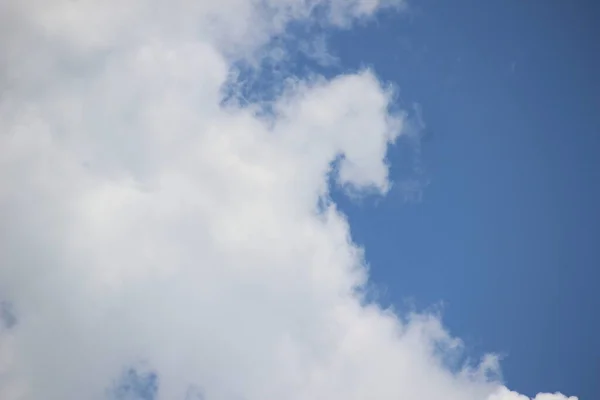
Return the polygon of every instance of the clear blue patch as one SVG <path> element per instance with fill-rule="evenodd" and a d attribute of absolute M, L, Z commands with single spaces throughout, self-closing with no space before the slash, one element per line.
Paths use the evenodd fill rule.
<path fill-rule="evenodd" d="M 4 301 L 0 301 L 0 328 L 11 329 L 16 325 L 18 321 L 15 312 L 14 308 L 11 303 Z"/>
<path fill-rule="evenodd" d="M 112 397 L 116 400 L 156 400 L 159 386 L 158 374 L 152 372 L 140 372 L 134 368 L 130 368 L 125 371 L 112 392 Z"/>
<path fill-rule="evenodd" d="M 312 18 L 306 20 L 294 21 L 289 24 L 285 32 L 271 40 L 261 51 L 264 56 L 257 66 L 242 59 L 234 64 L 228 81 L 223 89 L 223 104 L 233 103 L 239 106 L 256 106 L 261 114 L 268 116 L 273 116 L 272 104 L 283 92 L 287 86 L 296 82 L 300 79 L 305 80 L 319 76 L 331 78 L 341 73 L 340 67 L 334 60 L 335 56 L 330 54 L 325 46 L 329 35 L 338 30 L 327 26 L 325 15 L 329 12 L 327 6 L 317 6 L 312 11 Z"/>

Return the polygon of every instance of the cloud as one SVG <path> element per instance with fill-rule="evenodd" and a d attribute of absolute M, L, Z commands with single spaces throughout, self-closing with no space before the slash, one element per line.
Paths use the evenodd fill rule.
<path fill-rule="evenodd" d="M 19 0 L 0 4 L 0 89 L 0 294 L 6 303 L 0 335 L 0 398 L 8 400 L 154 398 L 158 399 L 257 400 L 276 398 L 288 400 L 327 399 L 511 400 L 517 396 L 487 376 L 496 368 L 494 361 L 453 371 L 445 362 L 446 356 L 461 349 L 434 315 L 399 316 L 365 300 L 366 261 L 350 237 L 348 223 L 329 197 L 329 176 L 351 191 L 377 191 L 384 194 L 389 188 L 386 150 L 403 131 L 404 116 L 389 111 L 393 93 L 369 70 L 330 79 L 293 77 L 283 82 L 265 114 L 263 104 L 223 101 L 238 60 L 253 61 L 259 66 L 270 41 L 292 21 L 349 27 L 353 20 L 370 17 L 383 8 L 403 6 L 399 2 L 380 0 L 247 0 L 193 1 L 123 0 L 115 1 Z M 567 399 L 540 394 L 535 400 Z"/>
<path fill-rule="evenodd" d="M 491 396 L 489 400 L 529 400 L 528 396 L 524 396 L 513 391 L 511 391 L 506 388 L 500 388 L 495 394 Z M 540 393 L 532 400 L 577 400 L 577 397 L 569 397 L 565 396 L 560 393 L 551 394 L 549 393 Z"/>

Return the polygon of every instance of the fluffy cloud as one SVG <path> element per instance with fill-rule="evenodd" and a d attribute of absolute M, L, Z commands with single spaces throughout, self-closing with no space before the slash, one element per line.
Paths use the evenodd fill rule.
<path fill-rule="evenodd" d="M 476 367 L 450 368 L 444 360 L 461 347 L 432 315 L 399 316 L 363 299 L 368 271 L 360 249 L 350 239 L 348 223 L 329 197 L 330 176 L 349 190 L 386 192 L 389 188 L 386 149 L 403 130 L 403 116 L 389 111 L 393 93 L 368 70 L 327 80 L 292 78 L 280 83 L 277 97 L 266 106 L 224 100 L 224 91 L 231 87 L 233 67 L 240 59 L 259 65 L 269 41 L 292 21 L 348 27 L 354 20 L 369 17 L 382 8 L 403 7 L 399 0 L 177 0 L 168 2 L 156 0 L 14 0 L 0 3 L 0 279 L 0 397 L 5 400 L 142 398 L 227 400 L 312 399 L 522 400 L 489 377 L 497 368 L 492 356 Z M 537 395 L 536 400 L 566 400 L 559 395 Z"/>
<path fill-rule="evenodd" d="M 511 391 L 504 387 L 504 388 L 499 389 L 496 393 L 489 397 L 489 400 L 529 400 L 529 398 L 513 391 Z M 548 393 L 540 393 L 532 400 L 577 400 L 577 397 L 567 397 L 559 393 L 552 394 Z"/>

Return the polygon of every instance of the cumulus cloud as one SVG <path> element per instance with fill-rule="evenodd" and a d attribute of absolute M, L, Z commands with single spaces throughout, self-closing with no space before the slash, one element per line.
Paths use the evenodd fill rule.
<path fill-rule="evenodd" d="M 402 2 L 390 0 L 113 0 L 11 0 L 0 3 L 0 178 L 0 398 L 8 400 L 70 399 L 204 399 L 209 400 L 318 399 L 521 400 L 492 378 L 497 368 L 493 356 L 476 366 L 450 368 L 446 357 L 460 350 L 460 342 L 450 336 L 435 315 L 399 316 L 364 299 L 367 270 L 361 251 L 351 240 L 348 222 L 329 197 L 330 177 L 352 192 L 375 191 L 384 194 L 390 188 L 385 150 L 403 131 L 404 115 L 389 112 L 394 93 L 367 70 L 330 79 L 290 77 L 280 86 L 266 113 L 263 104 L 225 101 L 236 63 L 242 60 L 259 66 L 269 42 L 293 21 L 344 27 L 384 9 L 403 7 Z M 539 395 L 536 400 L 564 400 L 563 395 Z"/>

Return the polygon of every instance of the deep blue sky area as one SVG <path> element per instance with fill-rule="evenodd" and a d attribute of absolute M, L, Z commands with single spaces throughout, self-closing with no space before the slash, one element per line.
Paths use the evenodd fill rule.
<path fill-rule="evenodd" d="M 425 172 L 406 173 L 406 154 L 416 157 L 417 146 L 407 153 L 402 144 L 391 150 L 392 178 L 400 182 L 411 177 L 427 182 L 419 202 L 405 202 L 400 184 L 382 201 L 353 202 L 339 199 L 351 222 L 354 239 L 365 247 L 374 282 L 388 291 L 385 300 L 401 308 L 409 298 L 421 309 L 444 302 L 443 319 L 453 334 L 463 338 L 471 356 L 490 351 L 502 353 L 504 378 L 511 388 L 532 396 L 539 391 L 561 391 L 584 400 L 600 398 L 600 299 L 597 289 L 600 283 L 600 162 L 600 2 L 577 0 L 512 0 L 494 1 L 464 0 L 444 1 L 424 0 L 412 2 L 408 15 L 382 15 L 378 22 L 332 36 L 330 49 L 340 57 L 339 70 L 371 66 L 384 81 L 393 82 L 399 89 L 399 100 L 405 107 L 418 102 L 426 126 L 421 140 L 419 161 Z"/>

